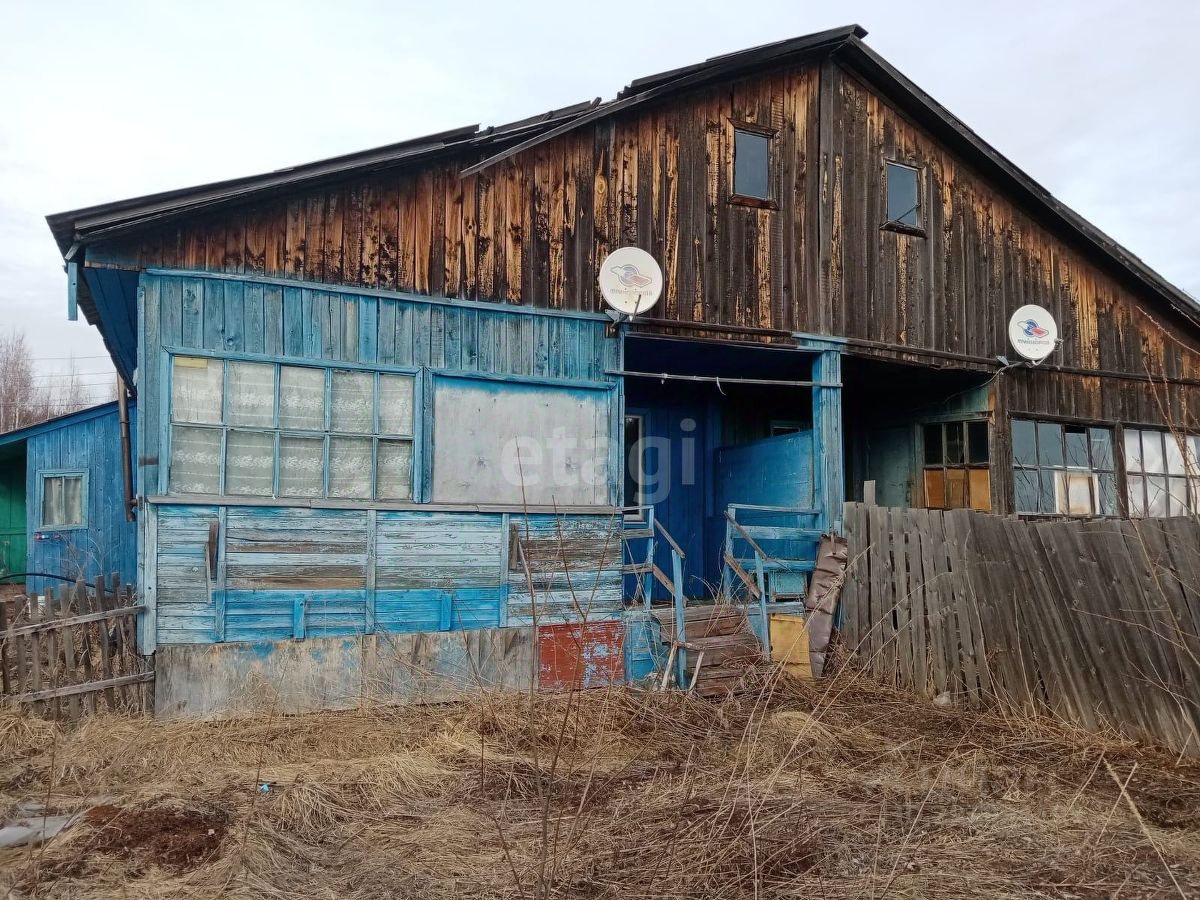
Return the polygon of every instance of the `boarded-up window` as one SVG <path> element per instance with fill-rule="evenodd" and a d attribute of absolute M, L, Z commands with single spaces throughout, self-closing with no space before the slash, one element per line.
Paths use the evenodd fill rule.
<path fill-rule="evenodd" d="M 444 378 L 437 381 L 434 394 L 433 500 L 439 502 L 464 502 L 572 506 L 608 505 L 608 432 L 610 392 L 601 390 L 575 389 Z"/>
<path fill-rule="evenodd" d="M 987 421 L 978 421 L 929 423 L 923 426 L 923 474 L 925 507 L 935 509 L 949 509 L 968 508 L 990 512 L 989 427 Z"/>

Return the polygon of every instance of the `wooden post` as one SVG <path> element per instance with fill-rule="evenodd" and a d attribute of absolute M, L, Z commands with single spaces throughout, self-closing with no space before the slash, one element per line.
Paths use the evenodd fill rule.
<path fill-rule="evenodd" d="M 103 679 L 107 680 L 114 677 L 110 631 L 111 620 L 103 620 L 98 623 L 99 640 L 101 652 L 102 674 Z M 113 607 L 108 599 L 103 576 L 97 576 L 94 581 L 95 592 L 94 605 L 97 612 L 108 611 Z M 115 711 L 117 707 L 116 695 L 113 688 L 109 687 L 104 691 L 109 711 Z"/>

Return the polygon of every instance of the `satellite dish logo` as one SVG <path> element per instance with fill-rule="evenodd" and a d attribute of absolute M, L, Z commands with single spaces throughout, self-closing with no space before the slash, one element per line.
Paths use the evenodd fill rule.
<path fill-rule="evenodd" d="M 642 274 L 636 265 L 627 263 L 619 266 L 612 267 L 610 271 L 615 274 L 623 287 L 631 289 L 644 288 L 654 280 L 650 277 Z"/>
<path fill-rule="evenodd" d="M 1049 330 L 1040 326 L 1035 319 L 1029 318 L 1020 323 L 1020 327 L 1026 336 L 1036 338 L 1041 338 L 1045 337 L 1049 334 Z"/>

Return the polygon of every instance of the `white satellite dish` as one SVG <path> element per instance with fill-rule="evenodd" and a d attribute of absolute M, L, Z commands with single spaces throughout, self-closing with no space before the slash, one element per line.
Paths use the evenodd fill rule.
<path fill-rule="evenodd" d="M 1025 305 L 1016 310 L 1010 319 L 1008 331 L 1010 343 L 1015 351 L 1027 360 L 1039 362 L 1047 357 L 1058 345 L 1058 332 L 1057 325 L 1052 315 L 1045 309 L 1036 305 Z"/>
<path fill-rule="evenodd" d="M 630 316 L 642 314 L 654 307 L 662 292 L 664 280 L 660 266 L 650 254 L 636 247 L 622 247 L 609 254 L 600 266 L 598 281 L 601 293 L 607 304 L 618 312 Z"/>

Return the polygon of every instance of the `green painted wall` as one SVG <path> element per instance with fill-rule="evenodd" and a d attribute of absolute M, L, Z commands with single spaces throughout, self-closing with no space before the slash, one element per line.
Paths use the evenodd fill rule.
<path fill-rule="evenodd" d="M 23 453 L 0 461 L 0 575 L 26 571 L 26 520 L 25 457 Z"/>

